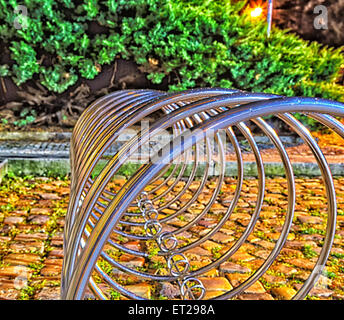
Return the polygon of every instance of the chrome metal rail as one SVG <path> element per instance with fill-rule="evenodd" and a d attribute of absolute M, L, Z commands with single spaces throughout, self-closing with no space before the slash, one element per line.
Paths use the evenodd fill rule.
<path fill-rule="evenodd" d="M 273 128 L 264 118 L 269 115 L 278 118 L 300 137 L 310 148 L 320 169 L 327 195 L 327 225 L 322 247 L 313 270 L 293 299 L 304 299 L 321 274 L 329 255 L 336 228 L 337 203 L 333 179 L 327 161 L 315 140 L 303 124 L 292 115 L 297 112 L 313 119 L 344 137 L 344 126 L 336 117 L 344 117 L 344 105 L 333 101 L 311 98 L 288 97 L 259 93 L 249 93 L 235 90 L 206 88 L 173 93 L 148 90 L 125 90 L 112 93 L 97 100 L 85 110 L 74 129 L 71 141 L 71 195 L 65 224 L 64 247 L 64 261 L 62 274 L 61 299 L 84 299 L 89 289 L 97 299 L 109 299 L 112 291 L 132 299 L 146 299 L 114 273 L 144 281 L 157 288 L 168 282 L 180 291 L 174 296 L 178 299 L 202 299 L 207 297 L 202 277 L 229 259 L 240 249 L 254 229 L 263 206 L 265 187 L 265 174 L 262 156 L 248 124 L 253 123 L 268 137 L 278 152 L 285 169 L 287 200 L 284 223 L 273 248 L 260 266 L 241 284 L 226 292 L 221 292 L 212 299 L 231 299 L 245 291 L 265 273 L 276 259 L 285 244 L 293 221 L 296 197 L 293 167 L 281 139 Z M 242 193 L 244 177 L 244 163 L 239 139 L 245 139 L 250 147 L 256 161 L 258 184 L 256 201 L 249 223 L 231 245 L 202 261 L 192 264 L 188 254 L 213 237 L 223 228 L 237 207 Z M 225 180 L 228 144 L 236 155 L 236 166 L 234 192 L 228 195 L 228 205 L 222 214 L 212 214 L 217 220 L 216 224 L 208 227 L 205 232 L 197 232 L 199 223 L 211 215 L 211 208 L 223 194 L 221 189 Z M 153 138 L 157 142 L 162 134 L 170 135 L 170 141 L 160 145 L 144 159 L 136 171 L 120 187 L 114 188 L 114 179 L 132 157 L 149 148 Z M 104 154 L 109 147 L 118 141 L 119 137 L 153 114 L 157 120 L 133 135 L 111 158 L 104 158 Z M 204 200 L 198 210 L 189 211 L 200 197 Z M 211 192 L 203 198 L 210 175 L 212 183 Z M 100 173 L 95 174 L 98 165 L 102 165 Z"/>

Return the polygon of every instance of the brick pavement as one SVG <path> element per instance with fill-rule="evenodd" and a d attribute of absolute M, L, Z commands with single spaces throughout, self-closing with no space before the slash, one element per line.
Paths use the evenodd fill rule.
<path fill-rule="evenodd" d="M 63 253 L 62 249 L 64 220 L 68 202 L 69 190 L 69 181 L 41 178 L 4 180 L 0 187 L 0 299 L 58 299 Z M 263 277 L 237 298 L 266 300 L 275 299 L 289 299 L 303 283 L 315 263 L 324 237 L 326 218 L 325 191 L 320 179 L 296 179 L 297 201 L 294 222 L 286 244 L 278 258 Z M 206 298 L 214 297 L 238 285 L 252 274 L 265 260 L 278 238 L 285 217 L 286 207 L 286 180 L 282 178 L 268 179 L 263 208 L 256 226 L 246 242 L 231 258 L 216 269 L 203 274 L 201 279 L 207 290 Z M 243 193 L 238 206 L 231 217 L 214 237 L 186 253 L 193 268 L 198 268 L 208 263 L 230 247 L 241 234 L 247 225 L 254 209 L 257 190 L 257 180 L 249 179 L 244 182 Z M 316 286 L 309 295 L 309 299 L 344 299 L 344 178 L 335 179 L 339 211 L 336 235 L 333 248 L 325 272 Z M 109 273 L 123 285 L 138 294 L 153 299 L 161 299 L 168 296 L 177 298 L 177 292 L 167 283 L 157 285 L 125 274 L 112 268 Z M 190 230 L 184 233 L 182 238 L 186 241 L 208 232 L 229 205 L 228 197 L 234 192 L 233 185 L 235 181 L 227 177 L 217 203 L 212 206 L 209 214 Z M 164 273 L 166 269 L 158 257 L 153 256 L 149 259 L 135 258 L 129 254 L 117 252 L 116 256 L 121 262 L 141 269 Z M 211 195 L 214 183 L 210 180 L 205 191 L 194 205 L 181 217 L 172 220 L 168 227 L 172 229 L 183 225 L 203 208 L 206 201 Z M 180 199 L 178 203 L 166 210 L 166 214 L 172 213 L 190 197 L 190 191 Z M 148 244 L 120 239 L 127 247 L 138 248 Z M 113 182 L 113 190 L 119 189 L 124 184 L 124 178 Z M 122 298 L 109 289 L 109 297 L 115 299 Z M 181 188 L 184 182 L 179 182 L 175 188 Z M 191 190 L 197 186 L 197 181 L 191 185 Z M 88 293 L 88 297 L 92 298 L 92 294 Z"/>

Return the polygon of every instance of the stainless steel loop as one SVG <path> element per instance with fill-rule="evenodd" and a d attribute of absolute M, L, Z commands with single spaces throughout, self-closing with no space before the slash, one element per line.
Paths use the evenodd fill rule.
<path fill-rule="evenodd" d="M 100 98 L 87 108 L 76 125 L 71 140 L 71 192 L 64 233 L 64 257 L 61 286 L 61 299 L 84 299 L 90 295 L 97 299 L 110 299 L 113 290 L 125 298 L 144 299 L 168 297 L 163 289 L 167 281 L 174 289 L 172 299 L 232 299 L 242 294 L 265 274 L 280 255 L 292 227 L 298 194 L 295 185 L 294 168 L 283 141 L 274 127 L 276 122 L 286 127 L 308 147 L 321 176 L 325 194 L 323 210 L 326 214 L 326 228 L 314 266 L 292 299 L 304 299 L 315 284 L 325 265 L 330 253 L 336 230 L 337 206 L 335 183 L 327 160 L 318 144 L 303 122 L 296 119 L 295 113 L 301 113 L 344 138 L 344 126 L 338 119 L 344 117 L 344 104 L 320 98 L 290 97 L 217 88 L 202 88 L 179 92 L 169 93 L 152 90 L 122 90 Z M 217 274 L 223 263 L 227 262 L 248 243 L 259 226 L 262 213 L 266 204 L 264 200 L 268 180 L 263 152 L 256 138 L 258 132 L 268 140 L 284 168 L 284 215 L 276 238 L 269 244 L 257 265 L 244 280 L 232 288 L 218 291 L 216 295 L 208 295 L 203 282 L 212 273 Z M 249 154 L 252 159 L 256 184 L 245 207 L 241 205 L 245 202 L 247 163 L 245 157 Z M 130 281 L 155 288 L 145 295 L 137 292 Z M 235 232 L 229 229 L 241 213 L 245 220 Z M 220 242 L 225 233 L 226 241 Z"/>
<path fill-rule="evenodd" d="M 148 237 L 155 238 L 159 235 L 162 229 L 162 227 L 158 220 L 154 219 L 150 220 L 148 220 L 144 225 L 144 229 Z"/>
<path fill-rule="evenodd" d="M 174 253 L 168 258 L 167 263 L 168 267 L 172 276 L 178 277 L 185 276 L 188 272 L 190 268 L 190 265 L 188 259 L 182 254 L 178 253 Z"/>
<path fill-rule="evenodd" d="M 201 300 L 204 298 L 206 291 L 203 285 L 200 281 L 199 279 L 191 277 L 185 279 L 181 285 L 181 293 L 182 297 L 186 300 Z"/>
<path fill-rule="evenodd" d="M 174 234 L 170 232 L 162 232 L 158 237 L 157 241 L 158 241 L 159 244 L 162 251 L 166 253 L 166 252 L 170 252 L 176 249 L 176 248 L 178 244 L 178 240 Z"/>

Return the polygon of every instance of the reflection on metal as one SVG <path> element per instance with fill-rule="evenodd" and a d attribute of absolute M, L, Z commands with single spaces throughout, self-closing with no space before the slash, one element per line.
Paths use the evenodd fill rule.
<path fill-rule="evenodd" d="M 328 258 L 334 237 L 336 225 L 337 205 L 333 179 L 324 155 L 309 131 L 291 114 L 299 112 L 313 119 L 344 137 L 344 127 L 335 117 L 344 117 L 344 105 L 337 102 L 322 99 L 289 97 L 224 89 L 209 89 L 205 88 L 174 93 L 168 93 L 150 90 L 127 90 L 115 92 L 99 99 L 86 109 L 74 129 L 71 141 L 71 196 L 65 224 L 64 255 L 61 290 L 61 299 L 85 299 L 91 292 L 96 299 L 109 299 L 112 291 L 132 299 L 146 299 L 116 275 L 124 275 L 147 282 L 159 290 L 163 284 L 170 283 L 179 293 L 174 298 L 181 299 L 231 299 L 242 293 L 255 282 L 268 270 L 283 248 L 292 225 L 296 198 L 293 168 L 282 142 L 270 123 L 264 117 L 271 116 L 288 125 L 310 148 L 321 171 L 327 197 L 327 224 L 322 247 L 313 270 L 293 299 L 303 299 L 318 279 Z M 252 123 L 269 138 L 278 151 L 285 169 L 287 199 L 283 226 L 271 252 L 243 283 L 226 292 L 220 291 L 216 297 L 208 295 L 202 282 L 207 273 L 229 259 L 245 242 L 256 226 L 264 202 L 265 182 L 264 163 L 259 149 L 249 128 Z M 191 249 L 195 250 L 225 228 L 239 202 L 243 188 L 244 164 L 239 139 L 246 139 L 256 160 L 258 176 L 258 185 L 255 204 L 251 204 L 250 220 L 240 235 L 224 250 L 215 250 L 213 255 L 202 261 L 192 261 Z M 162 145 L 117 189 L 113 188 L 114 179 L 130 157 L 149 144 L 152 139 L 167 131 L 171 133 L 173 140 Z M 117 141 L 121 133 L 153 115 L 157 120 L 129 140 L 110 158 L 105 158 L 106 164 L 96 176 L 94 170 L 106 151 Z M 226 149 L 230 143 L 236 156 L 237 170 L 233 173 L 235 184 L 231 193 L 222 192 L 227 160 Z M 224 212 L 217 214 L 210 209 L 224 195 L 227 202 Z M 217 222 L 198 232 L 199 222 L 207 220 L 211 215 Z M 210 176 L 210 162 L 216 162 L 217 171 L 212 177 L 212 186 L 205 194 Z M 202 198 L 202 206 L 192 211 L 195 201 Z"/>

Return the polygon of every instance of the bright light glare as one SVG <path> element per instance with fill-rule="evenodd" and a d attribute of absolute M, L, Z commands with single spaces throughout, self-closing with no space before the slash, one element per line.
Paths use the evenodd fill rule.
<path fill-rule="evenodd" d="M 257 7 L 251 11 L 251 17 L 255 17 L 254 18 L 258 17 L 262 14 L 263 10 L 261 7 Z"/>

